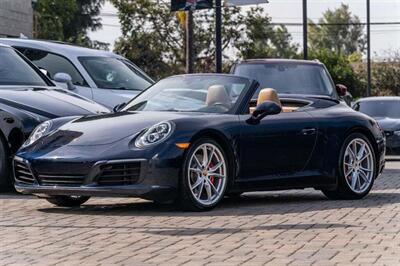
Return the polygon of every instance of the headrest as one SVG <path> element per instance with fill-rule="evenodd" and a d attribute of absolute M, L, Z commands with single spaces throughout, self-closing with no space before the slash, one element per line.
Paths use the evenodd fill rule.
<path fill-rule="evenodd" d="M 279 97 L 276 91 L 277 90 L 275 90 L 271 88 L 265 88 L 261 90 L 258 96 L 257 105 L 258 105 L 266 101 L 272 101 L 276 103 L 281 107 L 282 107 Z"/>
<path fill-rule="evenodd" d="M 216 103 L 221 104 L 226 106 L 230 106 L 231 104 L 231 100 L 224 86 L 222 85 L 213 85 L 209 87 L 206 100 L 206 105 L 209 106 L 216 104 Z"/>

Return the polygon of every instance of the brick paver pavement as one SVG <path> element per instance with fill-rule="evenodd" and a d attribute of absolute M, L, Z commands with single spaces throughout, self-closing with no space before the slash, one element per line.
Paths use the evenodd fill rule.
<path fill-rule="evenodd" d="M 73 209 L 54 207 L 45 201 L 26 196 L 8 195 L 0 195 L 0 265 L 141 265 L 287 265 L 371 265 L 400 265 L 400 162 L 391 162 L 388 166 L 383 177 L 377 180 L 373 191 L 366 199 L 359 201 L 328 201 L 320 192 L 309 190 L 247 194 L 238 200 L 227 199 L 215 210 L 205 213 L 186 213 L 177 211 L 171 206 L 157 205 L 143 200 L 114 198 L 110 199 L 92 199 L 82 207 Z"/>

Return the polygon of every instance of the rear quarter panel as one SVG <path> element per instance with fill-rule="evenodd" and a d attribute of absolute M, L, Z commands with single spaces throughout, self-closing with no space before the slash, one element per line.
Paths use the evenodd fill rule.
<path fill-rule="evenodd" d="M 338 104 L 320 103 L 316 102 L 308 111 L 315 119 L 318 125 L 318 129 L 317 144 L 309 164 L 309 168 L 319 170 L 322 176 L 326 177 L 327 183 L 336 182 L 336 178 L 339 164 L 339 157 L 344 141 L 351 133 L 356 132 L 362 133 L 368 137 L 375 151 L 377 161 L 381 164 L 382 147 L 384 142 L 384 137 L 374 119 L 368 116 L 353 110 L 349 107 L 342 103 Z"/>

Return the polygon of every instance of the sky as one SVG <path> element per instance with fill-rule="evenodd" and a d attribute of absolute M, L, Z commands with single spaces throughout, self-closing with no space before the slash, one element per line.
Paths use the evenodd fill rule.
<path fill-rule="evenodd" d="M 387 50 L 392 49 L 400 49 L 400 24 L 395 25 L 371 25 L 371 50 L 374 57 L 384 57 Z M 262 4 L 267 13 L 272 17 L 272 22 L 277 23 L 283 23 L 287 22 L 294 23 L 302 23 L 302 0 L 269 0 L 269 4 Z M 361 22 L 366 22 L 366 0 L 349 0 L 345 1 L 335 0 L 308 0 L 308 17 L 316 22 L 328 8 L 333 9 L 339 7 L 341 3 L 348 4 L 352 13 L 360 18 Z M 117 10 L 108 2 L 102 7 L 101 15 L 103 28 L 95 32 L 90 32 L 89 35 L 92 39 L 104 42 L 110 43 L 110 49 L 113 50 L 113 45 L 116 39 L 121 36 L 120 26 L 117 14 Z M 400 22 L 400 0 L 370 0 L 371 4 L 371 22 Z M 302 47 L 302 26 L 288 26 L 288 30 L 292 35 L 293 41 L 299 43 Z"/>

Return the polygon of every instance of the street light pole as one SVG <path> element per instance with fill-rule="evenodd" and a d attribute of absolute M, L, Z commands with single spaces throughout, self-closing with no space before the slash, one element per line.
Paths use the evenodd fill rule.
<path fill-rule="evenodd" d="M 307 0 L 303 0 L 303 51 L 304 59 L 307 60 L 308 58 L 308 29 L 307 12 Z"/>
<path fill-rule="evenodd" d="M 193 73 L 194 71 L 194 62 L 193 41 L 193 11 L 189 9 L 186 13 L 186 21 L 185 25 L 186 35 L 186 73 Z"/>
<path fill-rule="evenodd" d="M 367 85 L 367 96 L 371 96 L 371 54 L 370 35 L 370 0 L 368 0 L 366 1 L 367 7 L 367 80 L 368 84 Z"/>
<path fill-rule="evenodd" d="M 215 3 L 216 3 L 215 12 L 215 46 L 216 52 L 215 50 L 216 64 L 216 73 L 222 73 L 222 13 L 221 0 L 216 0 Z"/>

